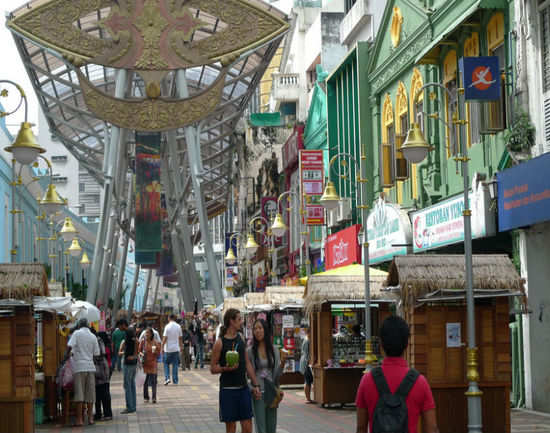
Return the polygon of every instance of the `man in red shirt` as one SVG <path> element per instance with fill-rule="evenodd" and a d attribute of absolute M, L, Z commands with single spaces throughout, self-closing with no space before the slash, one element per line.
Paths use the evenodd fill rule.
<path fill-rule="evenodd" d="M 403 357 L 410 335 L 409 327 L 405 320 L 397 316 L 390 316 L 383 323 L 380 330 L 381 344 L 385 354 L 382 366 L 382 370 L 388 386 L 391 392 L 394 394 L 405 377 L 409 370 L 408 364 Z M 435 405 L 430 387 L 424 375 L 419 375 L 409 393 L 406 399 L 408 414 L 408 433 L 417 433 L 418 420 L 421 414 L 424 433 L 438 433 L 435 410 Z M 373 413 L 379 398 L 379 394 L 371 373 L 367 373 L 362 379 L 356 396 L 357 416 L 357 433 L 367 433 L 369 429 L 372 433 L 372 425 Z"/>

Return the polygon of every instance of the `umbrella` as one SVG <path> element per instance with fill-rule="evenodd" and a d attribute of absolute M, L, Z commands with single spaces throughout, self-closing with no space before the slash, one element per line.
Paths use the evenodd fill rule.
<path fill-rule="evenodd" d="M 90 303 L 85 301 L 75 301 L 73 305 L 73 316 L 78 320 L 82 318 L 86 318 L 90 322 L 96 322 L 100 320 L 100 311 L 97 307 Z"/>

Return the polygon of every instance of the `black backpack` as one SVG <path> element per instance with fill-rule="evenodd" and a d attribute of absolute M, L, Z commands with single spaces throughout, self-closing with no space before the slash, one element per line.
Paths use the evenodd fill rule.
<path fill-rule="evenodd" d="M 406 403 L 406 399 L 416 381 L 419 376 L 418 370 L 410 369 L 394 394 L 392 394 L 387 384 L 382 368 L 378 367 L 372 370 L 371 373 L 379 394 L 379 398 L 374 410 L 373 415 L 372 433 L 409 433 L 408 426 L 408 409 Z"/>

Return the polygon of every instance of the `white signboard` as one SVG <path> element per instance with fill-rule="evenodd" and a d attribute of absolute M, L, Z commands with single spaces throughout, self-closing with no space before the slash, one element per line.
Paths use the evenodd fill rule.
<path fill-rule="evenodd" d="M 294 328 L 294 316 L 292 315 L 283 315 L 282 322 L 282 328 Z"/>
<path fill-rule="evenodd" d="M 411 224 L 408 215 L 396 205 L 387 202 L 381 197 L 375 203 L 367 219 L 367 228 L 369 247 L 369 263 L 374 264 L 390 260 L 396 255 L 406 255 L 409 251 L 412 237 L 411 230 Z"/>
<path fill-rule="evenodd" d="M 460 323 L 446 323 L 446 334 L 447 346 L 448 348 L 457 347 L 461 347 L 462 344 L 461 339 L 461 328 Z"/>
<path fill-rule="evenodd" d="M 414 253 L 424 251 L 442 246 L 464 241 L 464 222 L 463 217 L 464 203 L 463 194 L 443 201 L 435 205 L 413 213 L 411 217 L 413 228 L 413 247 Z M 487 188 L 481 184 L 475 191 L 471 191 L 470 200 L 472 231 L 472 239 L 495 235 L 495 212 L 490 210 L 490 201 Z"/>

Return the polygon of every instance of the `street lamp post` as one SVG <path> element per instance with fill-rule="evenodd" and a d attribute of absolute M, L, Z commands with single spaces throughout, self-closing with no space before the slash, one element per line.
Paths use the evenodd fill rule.
<path fill-rule="evenodd" d="M 267 241 L 271 244 L 270 245 L 269 249 L 272 255 L 272 267 L 273 267 L 274 260 L 273 256 L 274 252 L 274 235 L 272 230 L 269 225 L 268 221 L 264 217 L 258 216 L 249 221 L 250 230 L 248 239 L 247 243 L 245 247 L 251 253 L 249 259 L 250 260 L 260 246 L 256 242 L 253 235 L 253 232 L 258 232 L 262 233 L 264 230 L 255 230 L 254 227 L 255 223 L 259 221 L 266 225 L 266 236 L 271 240 Z M 272 272 L 275 270 L 272 268 Z M 249 291 L 251 291 L 250 288 L 249 286 Z M 260 242 L 263 244 L 263 241 Z"/>
<path fill-rule="evenodd" d="M 233 252 L 233 247 L 232 249 L 233 239 L 237 238 L 238 239 L 242 242 L 242 234 L 238 232 L 236 232 L 231 235 L 229 239 L 229 249 L 227 254 L 225 258 L 225 263 L 228 264 L 238 262 L 238 255 L 239 257 L 238 246 L 237 249 L 237 257 Z M 249 291 L 251 291 L 250 274 L 250 268 L 248 268 L 249 270 Z"/>
<path fill-rule="evenodd" d="M 369 248 L 368 237 L 366 227 L 368 217 L 367 192 L 367 188 L 366 184 L 367 180 L 366 154 L 364 145 L 362 145 L 361 163 L 359 164 L 354 156 L 348 153 L 339 153 L 333 156 L 329 162 L 328 175 L 328 181 L 323 195 L 320 199 L 320 202 L 326 210 L 337 208 L 340 198 L 333 183 L 330 179 L 331 167 L 338 158 L 343 158 L 341 164 L 344 168 L 344 173 L 338 175 L 342 178 L 346 177 L 348 172 L 346 158 L 353 162 L 360 175 L 357 175 L 357 181 L 361 186 L 360 194 L 357 207 L 361 209 L 362 227 L 360 236 L 363 250 L 364 284 L 365 308 L 365 335 L 366 339 L 365 348 L 365 360 L 366 368 L 368 371 L 377 360 L 372 348 L 372 333 L 370 303 L 370 279 L 369 256 Z"/>
<path fill-rule="evenodd" d="M 462 166 L 464 193 L 464 208 L 463 212 L 464 226 L 464 239 L 466 286 L 468 347 L 467 352 L 467 377 L 469 384 L 466 394 L 468 401 L 468 433 L 482 433 L 482 412 L 481 397 L 483 393 L 479 388 L 478 384 L 480 377 L 478 370 L 478 364 L 475 328 L 475 304 L 473 290 L 472 237 L 471 226 L 471 212 L 469 204 L 469 193 L 468 150 L 459 133 L 460 149 L 461 155 L 455 156 L 455 161 L 460 162 Z M 421 162 L 433 148 L 426 141 L 418 124 L 413 123 L 407 135 L 407 139 L 401 148 L 402 153 L 406 159 L 413 163 Z M 448 95 L 451 107 L 455 106 L 459 107 L 460 99 L 459 94 L 463 93 L 465 89 L 459 89 L 456 97 L 451 94 L 448 89 L 439 83 L 428 83 L 420 88 L 415 95 L 413 102 L 415 104 L 422 91 L 429 87 L 437 87 L 444 90 Z M 460 118 L 460 111 L 453 113 L 453 124 L 459 126 L 466 126 L 468 121 Z"/>
<path fill-rule="evenodd" d="M 299 200 L 299 196 L 291 189 L 280 194 L 277 201 L 277 213 L 271 227 L 271 230 L 274 236 L 280 237 L 284 235 L 288 229 L 288 227 L 285 223 L 280 210 L 281 202 L 284 197 L 292 195 Z M 299 211 L 299 222 L 298 224 L 299 240 L 300 268 L 303 264 L 302 237 L 303 235 L 309 237 L 309 233 L 307 230 L 302 233 L 302 219 L 304 215 L 304 209 L 300 204 Z M 310 272 L 309 247 L 306 241 L 305 250 L 306 258 L 305 262 L 306 266 L 306 273 L 309 278 Z"/>

